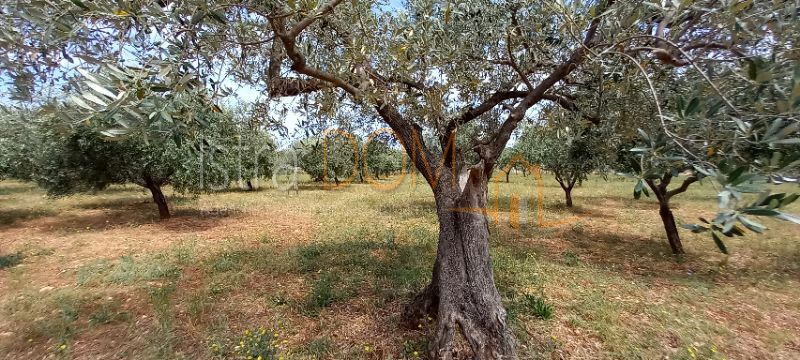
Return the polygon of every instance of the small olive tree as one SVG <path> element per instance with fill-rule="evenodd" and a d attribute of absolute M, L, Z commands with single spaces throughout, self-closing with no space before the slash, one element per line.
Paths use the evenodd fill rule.
<path fill-rule="evenodd" d="M 233 172 L 231 177 L 237 180 L 240 187 L 251 191 L 256 189 L 254 182 L 266 177 L 271 177 L 276 156 L 277 145 L 269 130 L 276 129 L 273 119 L 266 116 L 260 108 L 241 104 L 228 110 L 232 114 L 235 127 L 235 147 L 226 149 L 234 157 L 230 158 L 234 163 L 228 166 Z"/>
<path fill-rule="evenodd" d="M 392 147 L 388 140 L 377 137 L 375 137 L 361 147 L 361 155 L 362 173 L 368 171 L 370 176 L 379 179 L 381 175 L 387 177 L 391 174 L 401 170 L 404 160 L 405 154 L 399 150 Z"/>
<path fill-rule="evenodd" d="M 62 196 L 80 192 L 91 192 L 101 190 L 112 184 L 134 183 L 148 189 L 157 207 L 160 219 L 167 219 L 171 215 L 162 187 L 171 182 L 188 154 L 187 149 L 180 149 L 171 141 L 150 141 L 146 143 L 136 135 L 111 141 L 100 136 L 94 128 L 81 123 L 74 125 L 55 117 L 42 122 L 37 130 L 41 134 L 41 141 L 36 144 L 42 149 L 36 158 L 28 159 L 37 165 L 34 177 L 35 182 L 53 196 Z"/>
<path fill-rule="evenodd" d="M 299 166 L 315 181 L 332 181 L 338 186 L 342 180 L 349 178 L 355 179 L 358 174 L 360 158 L 359 143 L 356 138 L 336 133 L 326 134 L 320 136 L 305 139 L 295 144 L 294 148 L 298 153 Z"/>
<path fill-rule="evenodd" d="M 565 204 L 568 208 L 573 206 L 572 192 L 575 186 L 586 180 L 593 171 L 603 169 L 612 159 L 614 154 L 612 144 L 611 132 L 605 126 L 598 126 L 561 111 L 553 111 L 548 122 L 529 126 L 525 128 L 521 137 L 515 148 L 523 154 L 528 162 L 539 165 L 545 170 L 551 171 L 565 194 Z"/>
<path fill-rule="evenodd" d="M 785 212 L 785 208 L 799 197 L 794 187 L 786 193 L 773 193 L 774 189 L 768 185 L 796 182 L 800 160 L 800 119 L 796 116 L 800 103 L 800 72 L 791 66 L 792 58 L 776 49 L 769 60 L 758 56 L 739 59 L 745 66 L 738 68 L 712 62 L 692 69 L 702 75 L 698 78 L 682 73 L 668 72 L 661 67 L 646 70 L 641 64 L 629 67 L 630 80 L 621 84 L 612 100 L 620 106 L 633 102 L 640 105 L 609 113 L 609 117 L 617 117 L 629 122 L 634 118 L 639 128 L 628 134 L 618 167 L 636 178 L 633 194 L 636 199 L 653 194 L 658 201 L 660 214 L 671 250 L 675 254 L 683 254 L 684 250 L 671 207 L 671 200 L 705 178 L 718 189 L 719 211 L 713 219 L 700 218 L 701 224 L 683 224 L 689 231 L 709 233 L 721 252 L 728 253 L 723 237 L 745 236 L 745 229 L 759 234 L 767 228 L 755 221 L 755 217 L 771 217 L 800 224 L 800 218 Z M 707 73 L 716 73 L 721 80 L 712 82 L 703 77 Z"/>
<path fill-rule="evenodd" d="M 92 116 L 84 118 L 85 114 L 72 106 L 49 105 L 36 112 L 36 118 L 28 121 L 24 130 L 11 133 L 11 138 L 5 140 L 12 142 L 21 148 L 34 148 L 38 150 L 25 155 L 24 163 L 32 164 L 32 169 L 27 176 L 17 175 L 21 179 L 34 181 L 52 196 L 62 196 L 82 192 L 95 192 L 113 184 L 133 183 L 148 189 L 157 207 L 160 219 L 167 219 L 172 216 L 162 187 L 170 185 L 181 192 L 210 190 L 216 186 L 227 187 L 229 179 L 236 169 L 237 161 L 236 125 L 229 113 L 212 111 L 203 116 L 212 124 L 190 134 L 181 135 L 178 139 L 193 139 L 176 141 L 172 133 L 166 132 L 160 133 L 149 129 L 109 127 L 107 118 Z M 169 110 L 177 114 L 187 109 L 177 107 Z M 198 111 L 198 107 L 191 107 L 192 111 Z M 121 120 L 116 118 L 114 124 Z"/>

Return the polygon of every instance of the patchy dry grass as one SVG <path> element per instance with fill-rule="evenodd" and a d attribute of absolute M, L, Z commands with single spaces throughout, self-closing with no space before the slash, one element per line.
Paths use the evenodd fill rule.
<path fill-rule="evenodd" d="M 298 196 L 268 189 L 255 192 L 232 191 L 189 197 L 172 197 L 174 219 L 160 223 L 146 193 L 133 186 L 114 187 L 99 194 L 49 199 L 29 184 L 0 182 L 0 358 L 135 358 L 206 359 L 277 353 L 285 359 L 411 359 L 423 356 L 432 323 L 414 331 L 397 327 L 403 305 L 429 280 L 436 244 L 437 226 L 432 195 L 422 184 L 412 188 L 408 181 L 389 193 L 358 183 L 341 190 L 325 190 L 311 183 L 303 186 Z M 726 259 L 706 237 L 682 231 L 687 255 L 680 260 L 670 256 L 653 199 L 632 200 L 632 183 L 623 179 L 590 179 L 574 192 L 576 209 L 563 208 L 561 188 L 546 177 L 541 211 L 537 207 L 536 188 L 530 177 L 512 177 L 512 183 L 492 185 L 492 197 L 499 202 L 499 222 L 492 224 L 492 246 L 495 275 L 524 358 L 720 359 L 724 358 L 793 359 L 800 355 L 800 229 L 768 220 L 768 235 L 728 241 L 733 255 Z M 714 194 L 707 188 L 697 187 L 673 199 L 677 220 L 688 222 L 714 211 Z M 507 207 L 514 196 L 524 199 L 528 224 L 516 229 L 509 226 Z M 540 215 L 550 226 L 533 226 Z"/>

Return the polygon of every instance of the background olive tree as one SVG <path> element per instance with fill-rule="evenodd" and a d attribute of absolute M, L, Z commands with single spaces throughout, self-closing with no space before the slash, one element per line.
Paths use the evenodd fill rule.
<path fill-rule="evenodd" d="M 313 181 L 323 181 L 332 182 L 336 185 L 347 179 L 354 180 L 358 175 L 359 168 L 358 164 L 361 160 L 358 140 L 354 137 L 350 137 L 337 133 L 332 133 L 302 140 L 294 146 L 298 154 L 299 166 L 309 175 Z"/>
<path fill-rule="evenodd" d="M 635 118 L 637 131 L 620 135 L 623 146 L 618 168 L 638 178 L 633 192 L 635 198 L 652 193 L 659 203 L 659 212 L 673 254 L 684 254 L 677 224 L 670 208 L 670 200 L 701 180 L 711 182 L 718 191 L 719 207 L 716 217 L 712 220 L 701 218 L 702 224 L 682 224 L 693 232 L 709 232 L 722 253 L 729 253 L 722 238 L 745 235 L 745 228 L 759 234 L 767 229 L 752 217 L 763 216 L 799 223 L 800 219 L 780 210 L 795 200 L 796 187 L 783 185 L 784 192 L 772 193 L 777 189 L 766 185 L 796 182 L 800 160 L 797 109 L 800 104 L 800 73 L 792 57 L 775 47 L 770 52 L 765 48 L 760 55 L 739 59 L 741 67 L 733 67 L 729 62 L 687 63 L 682 66 L 693 66 L 685 72 L 666 71 L 661 67 L 646 69 L 642 63 L 635 63 L 626 70 L 633 80 L 619 83 L 607 97 L 620 110 L 609 112 L 609 117 L 628 124 Z M 718 74 L 719 80 L 709 81 L 706 74 Z M 630 103 L 639 103 L 640 107 L 624 107 Z"/>
<path fill-rule="evenodd" d="M 21 109 L 17 111 L 6 111 L 0 114 L 0 180 L 10 178 L 31 181 L 35 170 L 35 165 L 31 158 L 35 158 L 42 149 L 37 145 L 40 134 L 32 130 L 37 126 L 35 110 Z"/>
<path fill-rule="evenodd" d="M 597 126 L 587 122 L 571 113 L 565 113 L 559 110 L 555 110 L 548 115 L 548 120 L 544 123 L 527 126 L 514 148 L 532 164 L 538 164 L 544 170 L 550 171 L 564 192 L 565 196 L 565 204 L 568 208 L 573 206 L 572 193 L 574 187 L 587 179 L 590 174 L 596 170 L 606 171 L 606 165 L 611 164 L 614 154 L 614 135 L 610 126 Z"/>

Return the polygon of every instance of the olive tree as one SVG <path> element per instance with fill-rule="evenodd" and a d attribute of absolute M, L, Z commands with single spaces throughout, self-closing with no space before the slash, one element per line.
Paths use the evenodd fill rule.
<path fill-rule="evenodd" d="M 725 63 L 732 69 L 742 68 L 743 60 L 771 46 L 792 49 L 797 33 L 794 7 L 783 2 L 744 2 L 730 5 L 714 1 L 646 3 L 606 0 L 580 2 L 532 1 L 514 2 L 413 0 L 393 8 L 374 1 L 221 1 L 210 3 L 197 1 L 128 3 L 75 1 L 50 1 L 32 6 L 26 1 L 3 5 L 2 20 L 11 31 L 0 39 L 0 46 L 9 50 L 2 60 L 6 74 L 13 78 L 21 98 L 62 70 L 61 60 L 80 59 L 85 67 L 114 66 L 130 73 L 149 72 L 145 78 L 131 75 L 129 81 L 108 85 L 107 112 L 128 111 L 141 114 L 140 123 L 174 127 L 182 122 L 141 107 L 139 93 L 160 92 L 164 97 L 187 91 L 205 91 L 213 95 L 230 91 L 221 79 L 227 73 L 276 97 L 311 94 L 334 110 L 338 104 L 352 104 L 372 113 L 388 125 L 432 190 L 439 222 L 439 240 L 431 281 L 410 303 L 403 317 L 414 327 L 425 315 L 436 316 L 437 324 L 429 355 L 436 359 L 452 359 L 456 335 L 461 334 L 477 359 L 515 359 L 518 355 L 494 278 L 489 248 L 489 225 L 484 211 L 455 211 L 459 209 L 485 209 L 487 184 L 510 138 L 529 113 L 549 103 L 574 110 L 573 95 L 586 85 L 581 80 L 598 76 L 594 64 L 601 63 L 613 70 L 629 59 L 637 68 L 674 66 L 678 73 L 705 63 Z M 468 146 L 459 146 L 456 137 L 469 137 Z M 692 74 L 703 79 L 717 74 Z M 668 112 L 662 112 L 659 119 L 667 121 Z M 312 118 L 299 124 L 311 127 Z M 131 65 L 130 54 L 138 57 Z M 768 37 L 770 44 L 758 43 Z"/>
<path fill-rule="evenodd" d="M 112 184 L 134 183 L 149 190 L 157 207 L 161 220 L 171 217 L 166 197 L 161 188 L 170 183 L 177 170 L 181 167 L 183 154 L 172 141 L 162 141 L 146 143 L 135 137 L 112 141 L 102 138 L 95 129 L 81 124 L 75 126 L 53 119 L 43 123 L 37 131 L 43 134 L 41 142 L 36 145 L 43 147 L 40 156 L 33 161 L 37 167 L 34 177 L 38 185 L 47 191 L 51 196 L 62 196 L 80 192 L 91 192 L 101 190 Z"/>
<path fill-rule="evenodd" d="M 694 232 L 708 232 L 722 253 L 728 253 L 723 237 L 744 236 L 746 229 L 759 234 L 767 228 L 755 221 L 754 217 L 772 217 L 800 224 L 800 219 L 783 210 L 797 198 L 795 188 L 789 188 L 789 193 L 772 193 L 776 188 L 767 185 L 795 182 L 800 162 L 799 120 L 796 114 L 800 99 L 800 73 L 792 65 L 793 57 L 782 48 L 762 48 L 753 40 L 759 51 L 746 58 L 738 47 L 729 50 L 740 57 L 735 60 L 702 62 L 696 60 L 670 63 L 668 67 L 646 67 L 644 63 L 636 62 L 620 70 L 627 80 L 610 87 L 607 98 L 612 104 L 606 113 L 608 118 L 628 124 L 628 131 L 617 133 L 622 140 L 620 161 L 617 167 L 637 179 L 633 192 L 635 199 L 653 194 L 658 202 L 660 215 L 671 250 L 675 254 L 683 254 L 684 250 L 676 221 L 671 209 L 671 200 L 701 181 L 711 182 L 718 190 L 719 204 L 718 214 L 711 220 L 700 218 L 702 224 L 681 224 Z M 713 82 L 707 74 L 717 75 Z"/>
<path fill-rule="evenodd" d="M 405 154 L 394 148 L 388 139 L 383 139 L 376 137 L 364 143 L 361 149 L 362 169 L 366 172 L 364 176 L 371 176 L 379 180 L 381 175 L 388 177 L 391 174 L 401 170 Z"/>
<path fill-rule="evenodd" d="M 550 119 L 545 123 L 528 126 L 514 148 L 522 154 L 530 164 L 538 164 L 545 170 L 551 171 L 565 194 L 565 206 L 573 207 L 572 192 L 575 186 L 587 178 L 594 170 L 600 170 L 611 162 L 613 155 L 613 136 L 609 126 L 602 126 L 594 125 L 572 115 L 557 110 L 550 112 Z"/>
<path fill-rule="evenodd" d="M 681 224 L 694 232 L 708 232 L 722 253 L 728 253 L 723 237 L 745 236 L 745 229 L 760 234 L 767 228 L 755 221 L 753 217 L 772 217 L 800 224 L 800 218 L 782 211 L 799 197 L 796 193 L 775 193 L 768 185 L 796 182 L 800 160 L 800 140 L 797 136 L 799 124 L 792 110 L 783 113 L 776 108 L 775 95 L 749 88 L 764 86 L 757 82 L 749 83 L 745 81 L 730 98 L 738 99 L 736 107 L 725 109 L 724 98 L 712 95 L 702 98 L 691 90 L 680 86 L 661 93 L 673 107 L 675 116 L 666 127 L 652 115 L 649 128 L 640 128 L 623 165 L 638 179 L 633 192 L 635 198 L 652 193 L 659 203 L 659 212 L 671 250 L 675 254 L 683 254 L 684 250 L 670 203 L 673 198 L 685 192 L 694 184 L 704 180 L 713 183 L 718 190 L 719 208 L 717 216 L 711 220 L 701 218 L 702 224 Z M 771 85 L 777 90 L 788 83 L 782 84 L 777 72 Z M 707 85 L 693 83 L 692 87 L 697 89 Z M 787 82 L 795 84 L 800 77 L 788 75 L 796 79 Z M 745 108 L 756 105 L 758 110 Z M 719 82 L 718 87 L 726 85 Z"/>
<path fill-rule="evenodd" d="M 234 139 L 235 131 L 231 116 L 225 113 L 213 114 L 215 124 L 190 135 L 197 147 L 188 142 L 182 145 L 167 135 L 155 136 L 157 132 L 144 132 L 138 128 L 116 129 L 104 125 L 102 119 L 91 117 L 81 119 L 84 114 L 71 106 L 50 105 L 40 111 L 23 114 L 33 116 L 0 135 L 1 143 L 10 145 L 6 158 L 14 159 L 9 163 L 17 168 L 10 176 L 23 180 L 34 181 L 52 196 L 62 196 L 82 192 L 95 192 L 111 185 L 133 183 L 149 190 L 162 220 L 172 217 L 162 187 L 172 185 L 180 192 L 206 190 L 224 178 L 223 185 L 227 186 L 227 180 L 235 168 Z"/>
<path fill-rule="evenodd" d="M 35 116 L 33 111 L 22 109 L 15 111 L 5 111 L 0 117 L 0 180 L 11 178 L 26 181 L 32 180 L 35 169 L 35 165 L 30 159 L 37 156 L 41 149 L 37 144 L 39 135 L 31 130 L 36 126 L 36 122 L 31 118 Z"/>
<path fill-rule="evenodd" d="M 239 182 L 240 187 L 251 191 L 256 189 L 254 182 L 263 177 L 271 177 L 273 169 L 277 146 L 269 130 L 275 129 L 275 124 L 268 116 L 262 115 L 260 109 L 251 105 L 242 104 L 228 109 L 232 116 L 235 127 L 233 131 L 236 143 L 232 149 L 229 143 L 225 150 L 230 153 L 229 159 L 235 163 L 225 166 L 232 171 L 231 177 Z"/>
<path fill-rule="evenodd" d="M 339 185 L 342 180 L 349 178 L 364 183 L 369 177 L 379 180 L 382 175 L 386 176 L 401 169 L 404 154 L 394 148 L 384 139 L 375 138 L 366 140 L 354 134 L 340 134 L 342 133 L 304 139 L 293 146 L 298 152 L 299 165 L 314 181 L 325 182 L 334 182 L 334 185 Z M 327 169 L 323 168 L 327 164 Z"/>
<path fill-rule="evenodd" d="M 332 181 L 338 186 L 342 180 L 349 178 L 354 179 L 359 170 L 358 164 L 360 160 L 359 144 L 355 137 L 350 137 L 339 134 L 325 134 L 320 136 L 304 139 L 293 146 L 298 155 L 299 166 L 315 181 Z"/>

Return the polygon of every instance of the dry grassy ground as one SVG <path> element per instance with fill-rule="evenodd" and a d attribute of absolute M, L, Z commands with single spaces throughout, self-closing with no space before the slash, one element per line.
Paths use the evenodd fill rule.
<path fill-rule="evenodd" d="M 429 326 L 414 330 L 398 329 L 398 316 L 409 297 L 429 279 L 438 231 L 430 190 L 405 182 L 399 189 L 387 193 L 359 183 L 342 190 L 325 190 L 309 184 L 296 195 L 268 189 L 255 192 L 234 191 L 189 197 L 171 196 L 175 218 L 165 222 L 156 222 L 157 212 L 145 193 L 135 187 L 116 187 L 98 194 L 51 200 L 29 184 L 0 182 L 0 357 L 11 359 L 65 358 L 88 359 L 196 359 L 230 357 L 239 341 L 250 342 L 243 332 L 275 331 L 265 344 L 276 347 L 282 359 L 405 359 L 423 357 Z M 495 273 L 523 358 L 711 359 L 798 359 L 800 352 L 800 228 L 773 221 L 764 221 L 771 228 L 767 236 L 728 241 L 732 254 L 726 261 L 709 238 L 681 231 L 688 254 L 680 262 L 669 255 L 654 200 L 632 200 L 632 182 L 615 178 L 590 180 L 575 191 L 576 210 L 563 209 L 561 189 L 550 179 L 544 185 L 543 218 L 557 225 L 509 228 L 506 212 L 492 227 L 492 247 Z M 679 222 L 714 212 L 714 192 L 697 187 L 673 200 Z M 512 177 L 512 184 L 501 183 L 496 194 L 505 210 L 511 194 L 535 195 L 532 178 Z M 536 219 L 538 212 L 530 199 L 528 219 Z"/>

